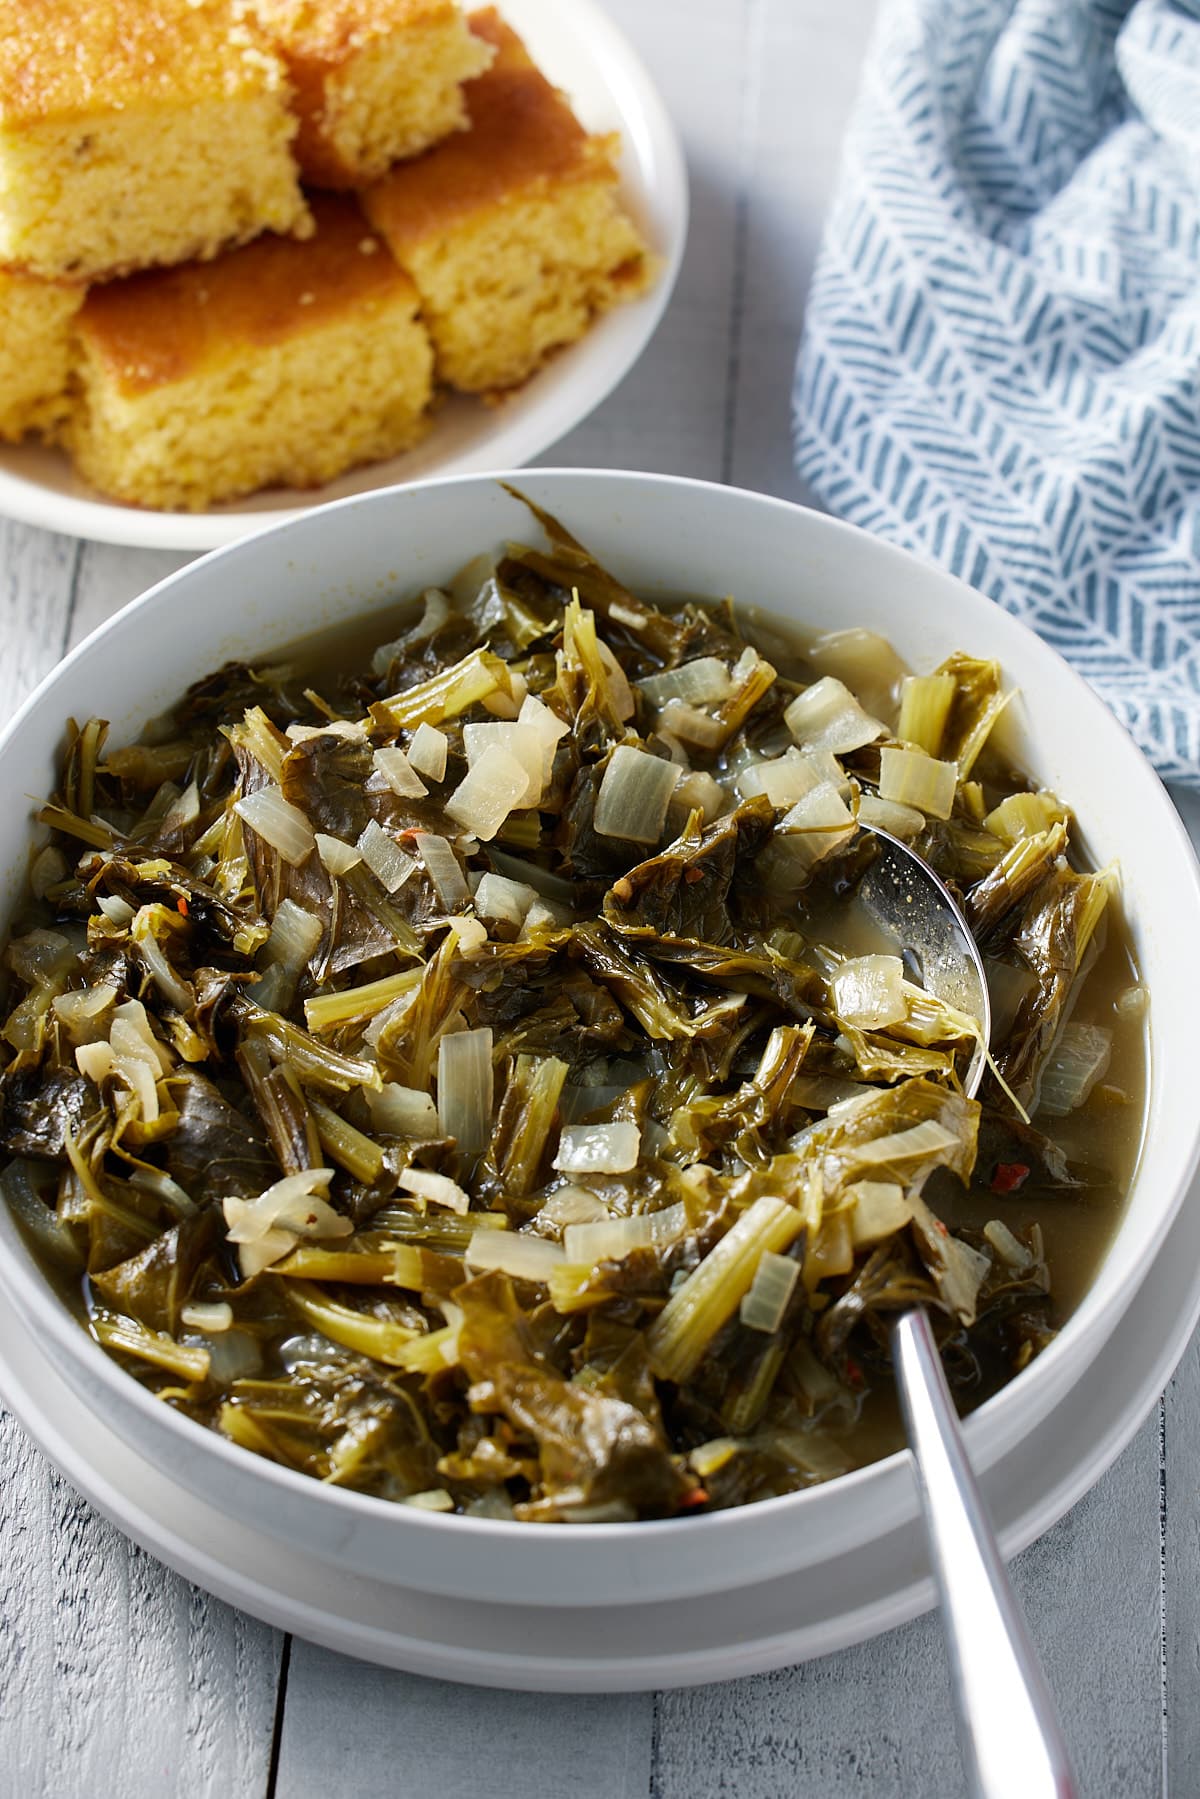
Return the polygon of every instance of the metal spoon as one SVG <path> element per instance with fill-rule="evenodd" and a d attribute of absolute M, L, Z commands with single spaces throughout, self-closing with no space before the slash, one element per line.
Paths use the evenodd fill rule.
<path fill-rule="evenodd" d="M 941 1604 L 962 1757 L 973 1793 L 981 1799 L 1074 1799 L 1076 1789 L 1055 1706 L 1007 1574 L 974 1476 L 927 1315 L 919 1306 L 897 1314 L 891 1336 L 895 1375 L 921 1496 L 928 1543 Z M 873 922 L 916 960 L 924 987 L 980 1021 L 982 1036 L 964 1082 L 969 1096 L 976 1092 L 985 1069 L 983 1047 L 991 1033 L 990 999 L 982 959 L 962 912 L 941 879 L 915 851 L 886 831 L 876 830 L 882 849 L 858 885 L 859 900 Z"/>

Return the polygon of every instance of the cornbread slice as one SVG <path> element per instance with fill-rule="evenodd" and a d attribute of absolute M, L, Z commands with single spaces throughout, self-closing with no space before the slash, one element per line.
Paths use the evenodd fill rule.
<path fill-rule="evenodd" d="M 470 16 L 471 29 L 498 52 L 491 67 L 465 88 L 471 127 L 390 172 L 361 195 L 366 213 L 416 284 L 436 352 L 439 376 L 457 389 L 484 392 L 516 386 L 536 370 L 554 348 L 579 339 L 596 313 L 643 290 L 654 273 L 646 246 L 616 199 L 615 138 L 588 136 L 561 95 L 540 74 L 517 36 L 491 8 Z"/>
<path fill-rule="evenodd" d="M 300 126 L 294 150 L 306 179 L 321 187 L 352 187 L 380 176 L 394 160 L 411 156 L 468 124 L 461 84 L 486 68 L 494 55 L 491 45 L 470 31 L 456 0 L 255 0 L 258 17 L 288 69 Z"/>
<path fill-rule="evenodd" d="M 88 277 L 211 254 L 266 230 L 304 229 L 307 213 L 289 146 L 295 130 L 283 67 L 256 26 L 242 18 L 237 0 L 0 0 L 0 261 L 46 277 Z"/>
<path fill-rule="evenodd" d="M 119 499 L 149 507 L 197 509 L 277 482 L 302 487 L 327 481 L 353 465 L 390 456 L 412 445 L 426 430 L 433 357 L 417 312 L 417 293 L 350 199 L 327 196 L 313 200 L 316 234 L 305 242 L 270 235 L 212 261 L 146 273 L 92 289 L 77 321 L 79 396 L 66 437 L 81 473 L 95 486 Z"/>
<path fill-rule="evenodd" d="M 0 271 L 0 439 L 16 442 L 32 431 L 53 438 L 68 413 L 67 387 L 71 361 L 70 326 L 87 293 L 83 286 L 46 282 L 7 271 Z"/>

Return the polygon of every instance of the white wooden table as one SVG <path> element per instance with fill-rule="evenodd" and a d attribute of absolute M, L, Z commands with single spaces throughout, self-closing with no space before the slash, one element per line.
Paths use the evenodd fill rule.
<path fill-rule="evenodd" d="M 612 1698 L 546 1697 L 478 1691 L 380 1670 L 287 1638 L 193 1589 L 123 1539 L 51 1472 L 10 1418 L 0 1418 L 0 1795 L 158 1799 L 165 1795 L 398 1796 L 407 1799 L 767 1799 L 869 1794 L 947 1798 L 961 1791 L 938 1624 L 933 1617 L 816 1664 L 717 1687 Z M 799 317 L 875 0 L 607 0 L 664 91 L 685 136 L 693 190 L 692 236 L 678 295 L 653 346 L 618 394 L 544 460 L 678 472 L 802 498 L 789 458 L 789 391 Z M 1200 1353 L 1195 1343 L 1165 1397 L 1110 1473 L 1062 1523 L 1014 1564 L 1017 1584 L 1061 1708 L 1086 1794 L 1200 1796 Z M 0 717 L 76 640 L 184 558 L 88 545 L 0 521 Z"/>

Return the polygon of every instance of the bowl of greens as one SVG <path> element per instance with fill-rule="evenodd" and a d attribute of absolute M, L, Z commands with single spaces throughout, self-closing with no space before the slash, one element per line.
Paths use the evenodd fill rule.
<path fill-rule="evenodd" d="M 1139 1286 L 1197 1166 L 1188 993 L 1176 965 L 1200 922 L 1198 870 L 1172 805 L 1141 755 L 1091 690 L 1025 628 L 952 578 L 827 517 L 760 496 L 661 476 L 540 470 L 405 487 L 338 503 L 194 563 L 121 612 L 50 675 L 0 740 L 6 941 L 0 1032 L 0 1288 L 36 1344 L 139 1453 L 170 1464 L 204 1499 L 321 1559 L 431 1592 L 561 1605 L 653 1600 L 768 1578 L 854 1547 L 916 1512 L 889 1369 L 888 1323 L 898 1306 L 927 1305 L 978 1468 L 1004 1458 L 1064 1398 Z M 980 1026 L 928 983 L 909 946 L 866 933 L 854 899 L 880 829 L 913 844 L 959 897 L 985 960 L 994 1021 L 979 1099 L 963 1091 Z"/>

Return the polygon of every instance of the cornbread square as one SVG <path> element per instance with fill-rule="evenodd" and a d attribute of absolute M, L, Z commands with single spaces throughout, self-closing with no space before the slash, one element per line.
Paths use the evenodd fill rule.
<path fill-rule="evenodd" d="M 349 198 L 326 196 L 314 199 L 315 236 L 304 242 L 269 235 L 210 262 L 145 273 L 92 289 L 77 321 L 79 395 L 66 438 L 82 475 L 96 487 L 119 499 L 149 507 L 196 509 L 276 483 L 305 487 L 327 481 L 351 466 L 390 456 L 412 445 L 425 432 L 432 389 L 432 349 L 418 317 L 417 293 Z"/>
<path fill-rule="evenodd" d="M 258 17 L 288 69 L 300 126 L 294 150 L 306 179 L 319 187 L 353 187 L 380 176 L 393 161 L 415 154 L 468 123 L 461 84 L 486 68 L 494 55 L 491 45 L 470 31 L 456 0 L 255 0 Z"/>
<path fill-rule="evenodd" d="M 308 216 L 289 146 L 295 129 L 282 65 L 256 26 L 243 18 L 236 0 L 0 0 L 0 262 L 46 277 L 90 277 L 215 254 L 226 245 L 269 231 L 303 230 Z"/>
<path fill-rule="evenodd" d="M 596 313 L 645 289 L 654 271 L 635 224 L 621 211 L 616 195 L 615 138 L 588 136 L 563 98 L 539 72 L 517 36 L 491 8 L 470 16 L 471 29 L 498 52 L 491 67 L 465 88 L 471 130 L 445 140 L 413 161 L 398 165 L 362 193 L 364 209 L 418 289 L 442 379 L 460 390 L 486 392 L 513 387 L 532 374 L 555 348 L 580 338 Z"/>
<path fill-rule="evenodd" d="M 14 442 L 33 432 L 52 438 L 66 418 L 69 407 L 67 391 L 71 362 L 71 324 L 85 297 L 85 287 L 43 281 L 0 270 L 0 439 Z"/>

